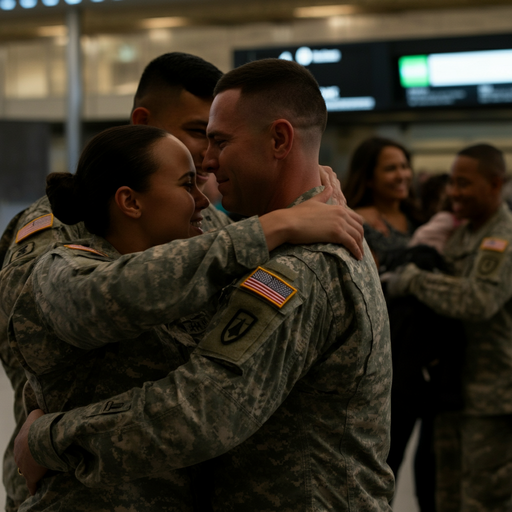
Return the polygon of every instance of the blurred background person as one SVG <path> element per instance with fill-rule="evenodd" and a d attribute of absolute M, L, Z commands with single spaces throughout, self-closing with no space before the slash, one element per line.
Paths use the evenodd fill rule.
<path fill-rule="evenodd" d="M 445 246 L 445 258 L 452 266 L 453 275 L 429 272 L 412 264 L 406 266 L 388 281 L 388 292 L 394 296 L 413 296 L 441 315 L 460 320 L 464 327 L 467 344 L 462 371 L 463 411 L 442 413 L 436 417 L 435 440 L 437 460 L 437 477 L 436 502 L 438 512 L 485 511 L 509 511 L 512 501 L 512 348 L 510 327 L 512 315 L 512 214 L 502 198 L 502 189 L 506 176 L 506 166 L 502 152 L 490 144 L 476 144 L 459 151 L 452 166 L 448 191 L 454 212 L 458 218 L 468 220 L 457 228 Z"/>
<path fill-rule="evenodd" d="M 396 251 L 406 247 L 414 231 L 421 223 L 422 218 L 412 194 L 412 174 L 410 153 L 401 145 L 393 140 L 381 137 L 372 137 L 362 142 L 356 149 L 351 158 L 348 175 L 344 190 L 348 205 L 363 217 L 366 240 L 373 254 L 380 271 L 385 271 L 391 263 Z"/>
<path fill-rule="evenodd" d="M 349 205 L 364 218 L 365 237 L 373 253 L 381 274 L 410 262 L 414 262 L 422 269 L 447 271 L 444 261 L 432 242 L 435 238 L 440 248 L 454 228 L 452 213 L 447 213 L 449 228 L 440 233 L 439 226 L 426 224 L 431 229 L 422 231 L 422 221 L 427 220 L 441 209 L 449 207 L 446 202 L 447 176 L 433 176 L 423 182 L 420 191 L 424 208 L 420 209 L 412 191 L 413 178 L 410 153 L 399 143 L 383 137 L 371 137 L 360 144 L 353 154 L 344 191 Z M 461 340 L 459 323 L 439 316 L 417 300 L 398 298 L 392 299 L 386 295 L 391 331 L 393 362 L 391 445 L 387 462 L 397 477 L 405 455 L 405 451 L 417 421 L 421 420 L 419 439 L 414 458 L 414 476 L 416 497 L 421 512 L 435 512 L 435 458 L 433 442 L 433 427 L 436 411 L 440 408 L 460 408 L 460 393 L 446 393 L 446 399 L 439 400 L 439 388 L 446 384 L 445 367 L 451 363 L 453 367 L 453 375 L 459 376 L 458 363 L 453 364 L 453 350 L 448 353 L 441 348 L 453 339 Z M 412 244 L 414 233 L 419 233 Z M 455 360 L 461 355 L 456 352 Z"/>

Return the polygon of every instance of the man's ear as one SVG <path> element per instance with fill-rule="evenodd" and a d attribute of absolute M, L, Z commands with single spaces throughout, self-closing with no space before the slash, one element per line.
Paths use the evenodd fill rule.
<path fill-rule="evenodd" d="M 141 217 L 142 213 L 140 202 L 139 202 L 137 193 L 127 186 L 121 186 L 116 192 L 114 198 L 115 203 L 120 212 L 128 217 L 133 219 L 137 219 Z"/>
<path fill-rule="evenodd" d="M 134 125 L 148 125 L 150 116 L 150 112 L 147 108 L 143 107 L 136 107 L 138 108 L 134 109 L 131 115 L 131 124 Z"/>
<path fill-rule="evenodd" d="M 272 148 L 275 158 L 280 159 L 284 159 L 289 153 L 293 147 L 294 135 L 294 129 L 290 122 L 284 119 L 278 119 L 273 122 L 270 128 L 273 146 Z"/>

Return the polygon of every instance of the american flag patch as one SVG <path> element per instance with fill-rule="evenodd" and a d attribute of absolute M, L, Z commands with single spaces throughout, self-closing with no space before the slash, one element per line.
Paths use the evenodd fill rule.
<path fill-rule="evenodd" d="M 95 254 L 105 257 L 107 257 L 107 255 L 89 247 L 80 245 L 72 244 L 64 245 L 64 247 L 71 249 L 75 249 L 89 252 Z"/>
<path fill-rule="evenodd" d="M 480 249 L 484 249 L 499 252 L 504 252 L 507 247 L 509 242 L 507 240 L 496 238 L 484 238 L 480 247 Z"/>
<path fill-rule="evenodd" d="M 36 232 L 49 228 L 53 225 L 54 218 L 53 214 L 47 214 L 33 220 L 26 225 L 18 231 L 16 238 L 16 243 L 20 242 L 29 236 Z"/>
<path fill-rule="evenodd" d="M 243 287 L 252 291 L 268 300 L 280 308 L 297 292 L 297 290 L 275 275 L 260 267 L 259 267 L 240 285 Z"/>

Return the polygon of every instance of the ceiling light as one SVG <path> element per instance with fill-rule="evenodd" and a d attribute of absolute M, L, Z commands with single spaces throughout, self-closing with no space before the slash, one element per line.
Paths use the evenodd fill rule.
<path fill-rule="evenodd" d="M 143 19 L 141 22 L 142 27 L 147 29 L 170 28 L 175 27 L 182 26 L 187 24 L 187 19 L 182 17 L 160 17 L 156 18 L 151 18 Z"/>
<path fill-rule="evenodd" d="M 355 6 L 351 5 L 328 5 L 324 6 L 320 6 L 302 7 L 294 9 L 294 16 L 301 18 L 312 18 L 325 17 L 345 15 L 349 14 L 353 14 L 356 10 Z"/>

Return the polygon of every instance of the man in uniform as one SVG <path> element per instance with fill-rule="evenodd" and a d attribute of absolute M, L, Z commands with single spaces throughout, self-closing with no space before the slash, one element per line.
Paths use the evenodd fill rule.
<path fill-rule="evenodd" d="M 377 273 L 369 249 L 362 261 L 356 261 L 343 247 L 330 244 L 315 244 L 308 246 L 284 246 L 272 252 L 270 261 L 223 291 L 218 310 L 189 362 L 163 379 L 110 399 L 111 408 L 100 403 L 65 413 L 49 414 L 34 421 L 39 412 L 33 412 L 17 441 L 17 462 L 32 483 L 42 474 L 31 458 L 31 453 L 40 465 L 62 471 L 74 471 L 77 478 L 88 486 L 108 485 L 213 459 L 209 475 L 214 487 L 212 504 L 215 511 L 306 511 L 321 510 L 371 512 L 390 511 L 394 477 L 386 462 L 389 444 L 391 361 L 387 313 Z M 226 74 L 219 82 L 208 125 L 209 148 L 204 160 L 204 167 L 215 174 L 227 209 L 243 215 L 258 215 L 301 202 L 319 193 L 318 154 L 327 114 L 318 85 L 308 70 L 293 62 L 272 59 L 250 63 Z M 101 310 L 86 320 L 93 326 L 108 321 L 109 312 Z M 83 310 L 91 311 L 77 297 L 71 317 Z M 139 320 L 133 313 L 128 323 L 143 322 L 143 311 Z M 124 321 L 115 323 L 122 337 Z M 108 316 L 98 322 L 97 314 Z"/>
<path fill-rule="evenodd" d="M 182 141 L 191 153 L 196 167 L 198 189 L 203 190 L 209 174 L 202 170 L 202 162 L 207 147 L 206 128 L 215 85 L 223 73 L 215 66 L 196 56 L 175 52 L 162 55 L 148 64 L 141 78 L 135 97 L 131 117 L 132 124 L 146 124 L 164 129 Z M 25 374 L 11 350 L 7 338 L 7 325 L 13 306 L 33 267 L 33 262 L 54 243 L 75 240 L 90 236 L 82 223 L 68 227 L 53 216 L 46 195 L 13 219 L 0 242 L 0 255 L 5 267 L 19 259 L 18 263 L 2 273 L 3 297 L 10 297 L 0 305 L 0 357 L 15 392 L 15 415 L 17 426 L 4 457 L 3 478 L 7 493 L 6 512 L 15 512 L 28 495 L 24 479 L 19 476 L 12 455 L 13 440 L 25 420 L 22 393 L 26 380 Z M 229 217 L 210 205 L 203 212 L 203 231 L 220 228 L 232 222 Z M 355 233 L 352 226 L 358 224 L 355 215 L 347 209 L 347 231 L 346 244 L 357 256 L 361 254 L 356 240 L 348 233 Z"/>
<path fill-rule="evenodd" d="M 419 270 L 415 265 L 410 264 L 388 282 L 388 290 L 395 295 L 412 294 L 439 314 L 463 320 L 467 343 L 463 373 L 464 413 L 448 413 L 438 416 L 436 428 L 436 443 L 438 464 L 437 479 L 437 512 L 503 512 L 512 510 L 512 214 L 500 196 L 505 177 L 505 163 L 502 153 L 491 145 L 479 144 L 461 150 L 453 163 L 448 191 L 456 216 L 469 221 L 457 229 L 448 242 L 444 252 L 445 258 L 453 267 L 453 276 Z"/>

